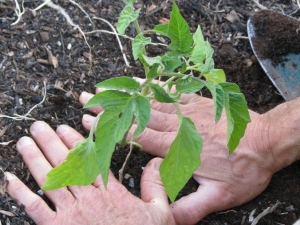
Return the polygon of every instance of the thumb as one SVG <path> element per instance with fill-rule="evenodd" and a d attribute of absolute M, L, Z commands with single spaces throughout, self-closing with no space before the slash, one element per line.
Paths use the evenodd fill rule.
<path fill-rule="evenodd" d="M 163 159 L 159 158 L 153 158 L 147 165 L 144 170 L 143 174 L 141 178 L 141 197 L 143 201 L 147 202 L 151 202 L 158 201 L 164 204 L 168 204 L 168 200 L 164 186 L 160 177 L 159 170 L 160 165 Z"/>
<path fill-rule="evenodd" d="M 187 196 L 183 197 L 171 205 L 171 209 L 173 216 L 178 224 L 185 224 L 183 225 L 195 224 L 198 222 L 210 213 L 230 208 L 231 202 L 232 194 L 224 192 L 218 185 L 213 185 L 209 184 L 201 184 L 196 192 L 192 193 Z"/>

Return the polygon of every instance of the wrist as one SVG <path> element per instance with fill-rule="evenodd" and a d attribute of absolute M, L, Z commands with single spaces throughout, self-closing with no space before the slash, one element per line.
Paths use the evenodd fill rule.
<path fill-rule="evenodd" d="M 273 172 L 275 172 L 287 166 L 300 159 L 300 98 L 295 100 L 281 104 L 263 115 L 259 115 L 258 121 L 258 125 L 256 129 L 256 133 L 259 137 L 256 139 L 261 141 L 263 151 L 266 153 L 266 157 L 271 161 L 271 168 Z"/>

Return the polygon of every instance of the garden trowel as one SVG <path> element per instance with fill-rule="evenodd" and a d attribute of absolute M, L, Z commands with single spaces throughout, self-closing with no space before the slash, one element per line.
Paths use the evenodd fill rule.
<path fill-rule="evenodd" d="M 249 19 L 247 25 L 249 39 L 254 53 L 261 66 L 285 100 L 290 100 L 300 96 L 300 21 L 285 15 L 267 10 L 254 13 Z"/>

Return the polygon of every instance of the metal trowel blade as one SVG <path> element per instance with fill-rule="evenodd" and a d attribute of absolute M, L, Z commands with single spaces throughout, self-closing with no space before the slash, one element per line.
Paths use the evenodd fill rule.
<path fill-rule="evenodd" d="M 282 62 L 276 65 L 274 65 L 273 61 L 269 58 L 260 59 L 258 50 L 253 43 L 253 39 L 255 36 L 255 28 L 252 22 L 252 18 L 250 18 L 247 23 L 248 36 L 250 41 L 251 46 L 254 53 L 261 66 L 270 79 L 274 85 L 278 90 L 285 100 L 290 100 L 300 96 L 300 54 L 290 53 L 282 56 Z"/>

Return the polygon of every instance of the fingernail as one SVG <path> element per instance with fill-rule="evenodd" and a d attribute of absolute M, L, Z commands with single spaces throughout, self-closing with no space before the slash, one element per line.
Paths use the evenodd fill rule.
<path fill-rule="evenodd" d="M 35 134 L 46 129 L 46 123 L 42 122 L 43 121 L 39 121 L 34 123 L 33 124 L 30 128 L 31 133 L 34 134 Z"/>
<path fill-rule="evenodd" d="M 95 90 L 96 93 L 102 92 L 108 89 L 102 88 L 96 88 L 96 92 Z"/>
<path fill-rule="evenodd" d="M 19 145 L 22 147 L 23 147 L 33 144 L 33 140 L 31 138 L 27 137 L 23 137 L 16 143 Z"/>
<path fill-rule="evenodd" d="M 68 133 L 70 131 L 70 127 L 66 125 L 60 125 L 57 129 L 56 131 L 59 137 L 61 137 Z"/>
<path fill-rule="evenodd" d="M 82 92 L 81 95 L 81 99 L 85 102 L 87 102 L 93 95 L 87 92 Z"/>
<path fill-rule="evenodd" d="M 93 123 L 95 118 L 94 117 L 87 114 L 84 114 L 83 117 L 84 122 L 89 123 Z"/>
<path fill-rule="evenodd" d="M 162 159 L 158 158 L 156 158 L 154 164 L 154 169 L 157 171 L 159 171 L 160 166 L 162 162 Z"/>
<path fill-rule="evenodd" d="M 10 181 L 11 180 L 16 179 L 15 175 L 11 174 L 13 173 L 8 172 L 4 172 L 5 176 L 6 176 L 6 180 Z"/>

